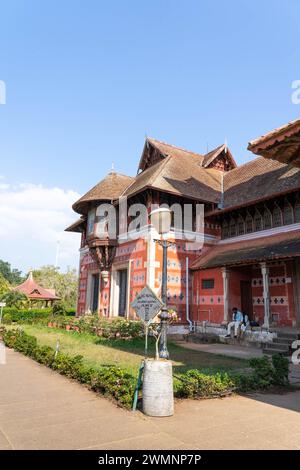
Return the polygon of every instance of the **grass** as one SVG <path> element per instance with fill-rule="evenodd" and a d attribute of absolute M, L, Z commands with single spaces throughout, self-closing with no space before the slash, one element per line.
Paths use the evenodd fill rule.
<path fill-rule="evenodd" d="M 143 338 L 137 338 L 133 340 L 109 340 L 86 333 L 79 333 L 56 329 L 48 328 L 44 326 L 32 325 L 24 325 L 20 326 L 27 334 L 35 336 L 41 345 L 47 345 L 55 348 L 58 339 L 61 351 L 71 355 L 79 355 L 83 356 L 84 363 L 95 368 L 105 364 L 110 364 L 118 365 L 136 376 L 141 361 L 144 357 L 144 342 Z M 170 357 L 173 363 L 174 371 L 179 372 L 184 372 L 190 369 L 197 369 L 203 372 L 210 373 L 240 370 L 248 367 L 248 361 L 194 350 L 186 349 L 169 341 L 168 346 Z M 149 356 L 154 358 L 155 345 L 154 340 L 150 338 L 149 343 Z"/>

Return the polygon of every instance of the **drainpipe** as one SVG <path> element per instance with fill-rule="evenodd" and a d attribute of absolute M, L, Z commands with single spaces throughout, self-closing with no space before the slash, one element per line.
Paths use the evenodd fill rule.
<path fill-rule="evenodd" d="M 189 312 L 189 259 L 190 258 L 186 257 L 186 320 L 188 321 L 189 325 L 189 330 L 192 331 L 193 331 L 193 323 L 190 319 Z"/>

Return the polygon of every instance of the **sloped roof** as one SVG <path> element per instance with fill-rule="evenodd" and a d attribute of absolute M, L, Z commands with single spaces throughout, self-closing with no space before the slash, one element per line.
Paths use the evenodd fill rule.
<path fill-rule="evenodd" d="M 27 279 L 21 284 L 12 289 L 16 291 L 24 293 L 29 299 L 38 300 L 57 300 L 60 298 L 55 295 L 55 291 L 52 289 L 46 289 L 38 285 L 35 281 L 33 277 L 32 271 L 30 271 Z"/>
<path fill-rule="evenodd" d="M 103 200 L 109 201 L 116 200 L 122 193 L 130 184 L 133 180 L 133 178 L 125 175 L 114 172 L 110 172 L 108 175 L 90 190 L 77 201 L 72 206 L 75 211 L 82 214 L 86 213 L 88 206 L 90 202 Z"/>
<path fill-rule="evenodd" d="M 269 198 L 275 195 L 295 190 L 300 188 L 300 169 L 272 160 L 266 159 L 263 157 L 259 157 L 224 174 L 224 209 L 232 207 L 245 205 L 255 201 Z"/>
<path fill-rule="evenodd" d="M 145 157 L 145 152 L 148 148 L 149 144 L 158 150 L 161 154 L 161 160 L 169 156 L 174 157 L 180 157 L 178 158 L 189 156 L 197 158 L 199 164 L 202 164 L 203 159 L 203 155 L 175 146 L 171 144 L 166 143 L 153 138 L 147 137 L 145 144 L 144 149 L 141 156 L 138 168 L 144 171 L 143 161 Z"/>
<path fill-rule="evenodd" d="M 70 232 L 79 232 L 79 233 L 83 231 L 84 229 L 85 222 L 86 222 L 84 218 L 80 218 L 68 227 L 65 230 L 65 231 Z"/>
<path fill-rule="evenodd" d="M 232 169 L 237 167 L 237 165 L 229 149 L 225 143 L 209 152 L 203 157 L 202 166 L 206 168 L 210 166 L 209 165 L 213 163 L 213 161 L 223 154 L 227 157 L 228 161 L 231 163 Z"/>
<path fill-rule="evenodd" d="M 292 256 L 300 256 L 300 230 L 294 230 L 270 236 L 228 243 L 218 243 L 201 256 L 192 264 L 191 269 L 195 270 L 200 269 L 238 265 L 242 265 L 261 262 L 260 261 L 286 258 Z"/>
<path fill-rule="evenodd" d="M 300 130 L 300 119 L 296 119 L 284 125 L 274 129 L 271 131 L 249 142 L 248 146 L 248 150 L 258 154 L 266 143 L 271 144 L 275 142 L 279 142 L 287 137 L 292 135 L 296 132 Z"/>
<path fill-rule="evenodd" d="M 199 165 L 199 156 L 188 153 L 182 153 L 179 158 L 170 155 L 164 159 L 156 163 L 137 175 L 132 184 L 124 191 L 123 195 L 128 197 L 137 193 L 146 187 L 148 187 L 178 195 L 182 195 L 188 197 L 199 200 L 214 202 L 220 201 L 221 180 L 222 176 L 218 170 L 210 169 L 205 169 Z"/>
<path fill-rule="evenodd" d="M 295 166 L 300 167 L 300 119 L 297 119 L 266 134 L 250 142 L 248 146 L 249 150 L 258 155 L 262 155 L 264 157 L 276 160 L 283 163 L 292 164 Z"/>

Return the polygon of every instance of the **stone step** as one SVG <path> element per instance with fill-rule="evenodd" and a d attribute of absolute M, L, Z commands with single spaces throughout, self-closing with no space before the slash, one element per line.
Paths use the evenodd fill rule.
<path fill-rule="evenodd" d="M 290 348 L 286 345 L 278 344 L 274 344 L 270 343 L 272 344 L 266 344 L 264 348 L 263 349 L 264 353 L 265 351 L 269 351 L 273 354 L 282 353 L 290 354 Z"/>
<path fill-rule="evenodd" d="M 295 332 L 296 333 L 290 332 L 277 332 L 277 338 L 288 339 L 290 339 L 292 343 L 293 340 L 300 339 L 300 334 Z"/>
<path fill-rule="evenodd" d="M 290 356 L 290 352 L 288 351 L 283 351 L 279 349 L 278 350 L 274 349 L 270 349 L 264 348 L 263 350 L 263 354 L 268 355 L 272 355 L 279 354 L 283 356 L 288 357 Z"/>
<path fill-rule="evenodd" d="M 280 338 L 282 337 L 278 338 L 279 337 L 273 339 L 273 341 L 274 345 L 276 343 L 281 344 L 285 344 L 290 346 L 291 344 L 294 340 L 292 340 L 289 338 Z"/>
<path fill-rule="evenodd" d="M 265 349 L 281 351 L 289 351 L 289 349 L 290 349 L 288 344 L 280 343 L 267 343 L 264 348 Z"/>

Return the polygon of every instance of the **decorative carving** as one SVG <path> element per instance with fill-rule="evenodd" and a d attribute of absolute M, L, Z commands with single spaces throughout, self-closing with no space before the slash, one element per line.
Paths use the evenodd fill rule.
<path fill-rule="evenodd" d="M 93 259 L 97 264 L 99 266 L 100 270 L 109 270 L 116 252 L 116 248 L 115 246 L 103 245 L 105 246 L 101 246 L 89 247 L 89 249 L 90 253 Z"/>

